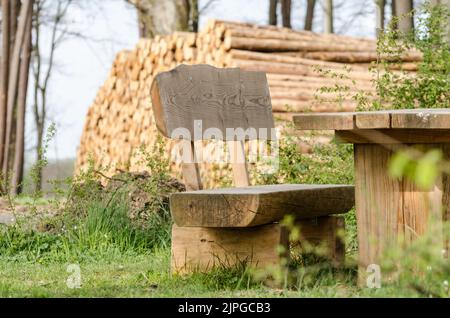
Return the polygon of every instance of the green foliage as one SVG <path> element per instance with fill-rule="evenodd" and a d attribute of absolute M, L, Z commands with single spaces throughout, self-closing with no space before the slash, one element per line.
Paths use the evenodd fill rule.
<path fill-rule="evenodd" d="M 278 184 L 283 183 L 302 184 L 354 184 L 354 178 L 353 144 L 338 144 L 334 142 L 327 144 L 318 144 L 314 145 L 311 153 L 305 154 L 299 150 L 299 144 L 300 140 L 297 136 L 285 135 L 284 139 L 280 140 L 279 151 L 279 165 L 278 170 L 271 174 L 263 173 L 257 170 L 251 170 L 256 180 L 257 184 Z M 346 244 L 348 252 L 356 252 L 357 248 L 356 218 L 354 209 L 345 214 L 346 230 Z"/>
<path fill-rule="evenodd" d="M 356 82 L 351 80 L 350 76 L 352 69 L 348 67 L 338 71 L 325 70 L 321 67 L 316 67 L 315 71 L 325 77 L 342 80 L 342 84 L 321 87 L 316 94 L 316 99 L 322 103 L 331 103 L 335 106 L 341 106 L 343 102 L 352 100 L 356 101 L 359 110 L 399 109 L 418 108 L 450 108 L 450 44 L 448 37 L 450 14 L 449 8 L 444 5 L 433 5 L 428 1 L 408 15 L 414 14 L 417 19 L 414 32 L 406 34 L 397 29 L 399 17 L 393 17 L 386 29 L 381 32 L 377 41 L 377 61 L 372 64 L 371 68 L 376 89 L 375 94 L 358 89 Z M 423 57 L 421 61 L 417 63 L 417 71 L 413 74 L 403 67 L 402 57 L 409 54 L 409 52 L 420 53 Z M 332 93 L 332 99 L 326 97 L 328 93 Z"/>
<path fill-rule="evenodd" d="M 448 259 L 445 255 L 447 252 L 443 246 L 442 242 L 449 241 L 450 237 L 450 225 L 448 222 L 441 225 L 440 220 L 430 219 L 431 229 L 427 234 L 417 238 L 406 246 L 392 247 L 385 253 L 382 262 L 382 277 L 385 286 L 401 290 L 409 290 L 413 293 L 421 297 L 442 297 L 446 298 L 450 297 L 449 283 L 450 273 L 450 263 Z"/>
<path fill-rule="evenodd" d="M 145 227 L 130 219 L 129 210 L 130 210 L 128 184 L 136 181 L 131 178 L 127 180 L 118 179 L 119 185 L 106 188 L 101 183 L 102 172 L 100 168 L 96 168 L 92 159 L 86 170 L 82 171 L 74 178 L 64 180 L 69 186 L 67 192 L 60 189 L 54 192 L 64 199 L 57 198 L 51 201 L 58 212 L 56 216 L 48 218 L 21 217 L 12 227 L 0 227 L 0 256 L 10 260 L 24 260 L 32 262 L 43 263 L 54 261 L 74 261 L 81 262 L 89 260 L 96 260 L 130 254 L 145 254 L 156 248 L 168 248 L 170 244 L 170 231 L 172 223 L 167 200 L 163 201 L 161 197 L 161 182 L 169 180 L 168 173 L 168 164 L 163 164 L 159 158 L 162 144 L 158 144 L 155 152 L 144 157 L 153 174 L 152 177 L 146 178 L 143 187 L 143 191 L 148 191 L 155 203 L 146 207 L 149 211 L 145 219 Z M 42 193 L 34 193 L 30 203 L 30 210 L 36 212 Z M 42 161 L 37 164 L 41 167 L 45 167 L 45 150 L 42 155 Z M 46 145 L 55 131 L 49 128 L 50 132 L 46 138 Z M 32 214 L 37 217 L 37 213 Z"/>
<path fill-rule="evenodd" d="M 314 184 L 353 184 L 353 145 L 332 143 L 328 144 L 313 145 L 313 150 L 311 154 L 302 154 L 299 148 L 299 141 L 298 137 L 286 135 L 280 142 L 279 151 L 279 168 L 273 173 L 268 174 L 254 171 L 257 184 L 299 183 Z"/>
<path fill-rule="evenodd" d="M 442 165 L 443 155 L 441 149 L 430 149 L 424 152 L 422 152 L 417 149 L 408 148 L 406 149 L 395 153 L 391 159 L 389 166 L 389 171 L 392 177 L 399 178 L 406 177 L 413 182 L 414 182 L 420 187 L 424 189 L 429 189 L 434 184 L 436 179 L 442 174 Z"/>
<path fill-rule="evenodd" d="M 417 25 L 414 33 L 404 34 L 398 31 L 395 27 L 398 19 L 393 19 L 388 27 L 380 36 L 378 40 L 377 51 L 379 59 L 374 66 L 374 71 L 377 76 L 375 81 L 379 99 L 374 103 L 373 108 L 392 108 L 396 109 L 413 108 L 445 108 L 450 106 L 450 45 L 448 41 L 446 32 L 449 24 L 450 12 L 446 6 L 440 5 L 432 5 L 428 2 L 413 13 L 417 16 Z M 405 55 L 411 48 L 423 54 L 423 60 L 418 63 L 418 70 L 416 75 L 412 76 L 401 68 L 401 56 Z M 391 70 L 396 64 L 401 71 Z"/>
<path fill-rule="evenodd" d="M 47 130 L 42 143 L 42 148 L 38 149 L 39 155 L 36 162 L 33 166 L 30 171 L 30 178 L 34 185 L 41 182 L 41 178 L 40 173 L 44 167 L 48 164 L 48 160 L 46 156 L 48 151 L 49 144 L 54 137 L 56 133 L 56 127 L 55 123 L 51 123 L 47 129 Z M 42 197 L 42 191 L 40 190 L 41 186 L 36 186 L 32 197 L 36 200 Z"/>

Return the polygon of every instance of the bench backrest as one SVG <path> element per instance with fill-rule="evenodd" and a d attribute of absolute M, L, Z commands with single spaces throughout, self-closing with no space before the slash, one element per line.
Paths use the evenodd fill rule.
<path fill-rule="evenodd" d="M 170 71 L 158 74 L 152 84 L 151 93 L 156 123 L 159 130 L 167 137 L 174 139 L 203 140 L 208 139 L 231 140 L 243 139 L 232 132 L 245 131 L 245 140 L 254 139 L 271 140 L 275 138 L 273 132 L 274 122 L 268 85 L 265 73 L 245 71 L 235 68 L 227 68 L 221 69 L 208 65 L 180 65 Z"/>
<path fill-rule="evenodd" d="M 250 182 L 245 158 L 244 141 L 253 139 L 264 140 L 276 140 L 269 89 L 265 73 L 245 71 L 235 68 L 220 69 L 207 65 L 196 65 L 192 66 L 180 65 L 170 71 L 158 74 L 153 82 L 151 89 L 151 95 L 156 124 L 158 129 L 164 136 L 174 139 L 182 139 L 183 147 L 183 156 L 182 171 L 187 190 L 196 190 L 203 189 L 196 157 L 194 141 L 211 139 L 226 140 L 229 148 L 233 171 L 233 178 L 235 186 L 248 186 Z"/>

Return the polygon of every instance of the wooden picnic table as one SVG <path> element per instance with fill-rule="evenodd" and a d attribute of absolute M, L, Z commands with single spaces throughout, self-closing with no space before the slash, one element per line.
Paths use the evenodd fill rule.
<path fill-rule="evenodd" d="M 437 179 L 430 189 L 422 189 L 406 178 L 398 179 L 391 177 L 388 171 L 390 159 L 393 153 L 405 147 L 412 147 L 420 151 L 425 151 L 432 148 L 438 148 L 442 150 L 445 159 L 450 160 L 450 109 L 414 109 L 365 112 L 313 113 L 297 115 L 293 118 L 296 128 L 304 130 L 334 130 L 336 139 L 339 143 L 354 143 L 355 191 L 355 201 L 359 249 L 360 281 L 365 278 L 367 265 L 381 263 L 380 256 L 393 243 L 409 244 L 417 237 L 425 234 L 432 224 L 437 244 L 442 244 L 443 252 L 448 251 L 448 242 L 444 242 L 442 230 L 442 221 L 450 219 L 450 177 L 444 174 Z"/>

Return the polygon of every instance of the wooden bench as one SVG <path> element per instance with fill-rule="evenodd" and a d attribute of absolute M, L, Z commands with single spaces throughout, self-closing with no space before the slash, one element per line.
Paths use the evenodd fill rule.
<path fill-rule="evenodd" d="M 346 185 L 316 185 L 292 184 L 250 186 L 245 155 L 245 141 L 251 139 L 274 140 L 274 133 L 255 136 L 247 135 L 242 138 L 227 134 L 229 128 L 254 129 L 259 132 L 263 129 L 273 131 L 274 125 L 268 84 L 264 73 L 243 71 L 237 68 L 219 69 L 206 65 L 185 66 L 181 65 L 170 71 L 158 74 L 152 85 L 151 94 L 157 127 L 167 138 L 180 139 L 183 147 L 182 173 L 188 192 L 173 194 L 170 199 L 170 208 L 175 224 L 172 230 L 172 259 L 171 264 L 173 272 L 206 271 L 215 266 L 230 266 L 243 262 L 258 266 L 277 265 L 289 256 L 289 245 L 305 242 L 325 246 L 329 257 L 335 264 L 343 261 L 344 247 L 338 233 L 345 228 L 342 216 L 331 216 L 348 212 L 354 206 L 354 187 Z M 208 139 L 207 129 L 216 129 L 215 138 L 226 141 L 232 155 L 233 180 L 236 188 L 228 188 L 203 190 L 196 155 L 196 140 Z M 278 223 L 287 214 L 295 215 L 301 234 L 297 242 L 289 242 L 289 230 Z"/>

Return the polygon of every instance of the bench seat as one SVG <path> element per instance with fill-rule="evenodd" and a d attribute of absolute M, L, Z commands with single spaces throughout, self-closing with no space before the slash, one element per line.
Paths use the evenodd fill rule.
<path fill-rule="evenodd" d="M 354 187 L 349 185 L 320 185 L 298 184 L 279 184 L 277 185 L 266 185 L 193 191 L 172 194 L 170 198 L 170 207 L 175 223 L 179 226 L 226 227 L 247 227 L 267 224 L 279 221 L 287 214 L 291 214 L 300 219 L 347 213 L 354 205 Z"/>

